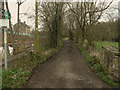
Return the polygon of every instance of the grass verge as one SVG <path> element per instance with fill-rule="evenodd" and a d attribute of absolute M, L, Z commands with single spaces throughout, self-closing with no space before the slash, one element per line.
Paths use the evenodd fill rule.
<path fill-rule="evenodd" d="M 82 54 L 84 57 L 86 61 L 91 68 L 91 69 L 95 71 L 97 76 L 101 77 L 103 81 L 105 81 L 108 85 L 118 88 L 120 88 L 120 84 L 116 82 L 114 82 L 111 80 L 110 79 L 106 73 L 105 73 L 101 64 L 97 61 L 91 57 L 89 55 L 88 51 L 82 46 L 78 44 L 74 43 L 82 52 Z"/>

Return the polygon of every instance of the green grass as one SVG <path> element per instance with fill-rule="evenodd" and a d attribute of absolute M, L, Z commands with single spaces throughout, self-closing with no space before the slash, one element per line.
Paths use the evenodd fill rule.
<path fill-rule="evenodd" d="M 89 57 L 89 54 L 87 50 L 80 45 L 75 43 L 76 46 L 82 51 L 82 55 L 83 55 L 86 61 L 89 65 L 93 65 L 95 63 L 93 58 Z"/>
<path fill-rule="evenodd" d="M 101 49 L 103 45 L 104 46 L 112 46 L 118 48 L 118 43 L 116 42 L 102 41 L 94 41 L 94 44 L 97 49 Z"/>
<path fill-rule="evenodd" d="M 110 79 L 106 73 L 105 73 L 103 68 L 101 64 L 97 61 L 95 60 L 91 57 L 89 55 L 88 51 L 82 46 L 78 44 L 74 43 L 82 52 L 82 54 L 84 57 L 86 61 L 93 71 L 94 70 L 96 73 L 96 75 L 100 76 L 103 80 L 104 81 L 109 85 L 113 86 L 117 88 L 120 88 L 120 83 L 114 82 L 111 80 Z M 108 42 L 104 42 L 104 46 L 106 43 L 106 45 L 110 45 L 110 43 Z M 102 46 L 99 46 L 99 50 L 101 47 Z M 98 45 L 99 45 L 99 44 L 98 43 Z M 112 43 L 112 45 L 113 45 L 113 44 Z"/>
<path fill-rule="evenodd" d="M 109 75 L 104 75 L 103 78 L 104 81 L 110 85 L 116 87 L 116 88 L 120 88 L 120 84 L 118 83 L 116 83 L 111 80 L 110 79 L 108 76 Z"/>
<path fill-rule="evenodd" d="M 112 46 L 118 48 L 119 44 L 118 46 L 118 42 L 106 41 L 94 41 L 95 48 L 99 50 L 101 50 L 102 46 Z M 86 45 L 88 42 L 88 40 L 86 38 L 84 42 L 85 42 Z"/>
<path fill-rule="evenodd" d="M 64 40 L 69 40 L 69 38 L 67 37 L 65 37 Z"/>

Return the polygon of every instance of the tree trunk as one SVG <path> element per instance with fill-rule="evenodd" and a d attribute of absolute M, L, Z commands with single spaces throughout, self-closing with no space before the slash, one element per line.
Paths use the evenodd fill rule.
<path fill-rule="evenodd" d="M 82 30 L 82 45 L 84 44 L 85 36 L 85 32 L 83 28 Z"/>
<path fill-rule="evenodd" d="M 73 40 L 73 32 L 69 30 L 69 40 Z"/>
<path fill-rule="evenodd" d="M 57 31 L 58 34 L 57 39 L 58 37 L 57 41 L 58 43 L 56 44 L 60 45 L 62 41 L 62 28 L 63 24 L 62 26 L 62 20 L 61 16 L 58 16 L 59 19 L 57 20 L 58 24 L 58 33 Z"/>
<path fill-rule="evenodd" d="M 10 34 L 11 39 L 12 43 L 13 50 L 13 54 L 16 54 L 15 47 L 15 41 L 12 28 L 11 19 L 12 18 L 9 18 L 9 22 Z M 6 1 L 6 8 L 8 13 L 11 13 L 9 12 L 8 1 L 7 0 Z"/>
<path fill-rule="evenodd" d="M 18 28 L 17 35 L 18 33 L 17 42 L 17 54 L 19 51 L 19 35 L 20 25 L 19 27 L 20 21 L 19 17 L 20 9 L 20 4 L 18 2 L 18 13 L 17 11 L 18 15 L 17 16 Z"/>
<path fill-rule="evenodd" d="M 35 25 L 36 37 L 36 51 L 37 55 L 39 55 L 39 51 L 40 51 L 39 47 L 39 43 L 38 30 L 38 1 L 37 0 L 35 1 L 36 5 L 35 3 L 35 10 L 36 8 L 35 12 L 36 16 L 35 21 Z"/>

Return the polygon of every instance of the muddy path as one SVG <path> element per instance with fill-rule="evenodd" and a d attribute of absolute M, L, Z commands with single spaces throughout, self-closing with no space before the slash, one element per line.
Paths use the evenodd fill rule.
<path fill-rule="evenodd" d="M 30 80 L 25 84 L 24 88 L 108 88 L 110 87 L 99 78 L 96 75 L 95 77 L 95 73 L 91 71 L 89 66 L 88 65 L 85 61 L 81 53 L 76 46 L 72 44 L 72 43 L 68 41 L 64 41 L 64 43 L 63 47 L 59 53 L 54 57 L 53 57 L 44 63 L 40 64 L 38 67 L 38 68 L 33 74 Z"/>

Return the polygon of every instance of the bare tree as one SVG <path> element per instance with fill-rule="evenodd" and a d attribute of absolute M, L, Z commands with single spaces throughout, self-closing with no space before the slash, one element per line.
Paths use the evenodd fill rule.
<path fill-rule="evenodd" d="M 18 9 L 17 14 L 18 12 L 17 17 L 18 28 L 17 33 L 18 34 L 17 41 L 17 54 L 19 51 L 19 30 L 20 24 L 19 26 L 20 22 L 20 6 L 27 0 L 21 1 L 23 0 L 17 0 Z"/>
<path fill-rule="evenodd" d="M 102 12 L 106 10 L 110 6 L 113 1 L 111 2 L 108 4 L 107 4 L 104 2 L 99 2 L 101 3 L 97 2 L 82 2 L 68 3 L 68 5 L 70 9 L 74 14 L 74 15 L 76 18 L 78 26 L 78 30 L 79 30 L 76 36 L 80 38 L 81 35 L 81 40 L 82 38 L 81 42 L 83 45 L 85 38 L 85 36 L 88 31 L 89 29 L 90 31 L 90 27 L 94 25 L 96 23 L 97 23 L 100 18 L 101 18 Z"/>
<path fill-rule="evenodd" d="M 51 43 L 52 47 L 56 48 L 54 47 L 58 46 L 59 43 L 61 43 L 62 37 L 62 28 L 63 18 L 65 11 L 66 7 L 65 3 L 61 2 L 48 3 L 44 3 L 44 1 L 41 5 L 39 10 L 41 14 L 40 17 L 41 17 L 44 24 L 44 29 L 48 30 Z"/>
<path fill-rule="evenodd" d="M 12 28 L 11 19 L 10 17 L 9 19 L 9 23 L 10 35 L 12 43 L 13 50 L 13 54 L 16 54 L 15 47 L 16 49 L 15 44 L 14 33 Z M 8 1 L 9 0 L 6 0 L 6 6 L 7 12 L 11 15 L 9 10 Z"/>

